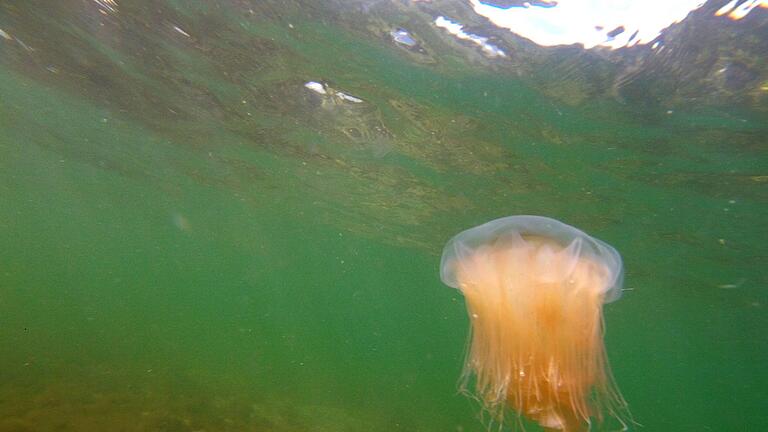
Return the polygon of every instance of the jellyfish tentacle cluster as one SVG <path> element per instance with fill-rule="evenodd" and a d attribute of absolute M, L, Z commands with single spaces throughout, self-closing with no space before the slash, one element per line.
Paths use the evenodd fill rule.
<path fill-rule="evenodd" d="M 461 291 L 465 298 L 470 321 L 470 339 L 461 387 L 473 393 L 496 419 L 502 421 L 508 409 L 550 430 L 577 431 L 603 421 L 605 416 L 616 416 L 622 424 L 626 406 L 610 374 L 603 339 L 602 305 L 620 298 L 623 279 L 622 259 L 614 248 L 564 223 L 542 216 L 513 216 L 493 221 L 458 234 L 445 245 L 441 262 L 441 278 L 444 283 Z M 468 389 L 472 381 L 475 389 Z"/>

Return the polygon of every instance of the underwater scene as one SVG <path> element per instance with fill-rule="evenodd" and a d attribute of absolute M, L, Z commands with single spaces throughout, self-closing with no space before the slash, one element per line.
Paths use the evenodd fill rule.
<path fill-rule="evenodd" d="M 768 8 L 766 0 L 528 0 L 0 0 L 0 432 L 67 431 L 441 432 L 528 431 L 762 431 L 768 426 Z"/>

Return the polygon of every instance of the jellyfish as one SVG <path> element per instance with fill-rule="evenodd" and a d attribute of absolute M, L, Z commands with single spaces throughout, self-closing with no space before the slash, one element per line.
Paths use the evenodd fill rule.
<path fill-rule="evenodd" d="M 492 221 L 459 233 L 448 242 L 443 251 L 440 272 L 443 283 L 461 291 L 465 298 L 470 322 L 470 334 L 465 363 L 460 384 L 462 390 L 478 399 L 495 421 L 504 422 L 505 413 L 513 411 L 520 426 L 524 417 L 548 430 L 572 432 L 591 429 L 608 417 L 615 417 L 626 428 L 629 413 L 610 372 L 603 341 L 604 329 L 601 305 L 617 300 L 622 294 L 623 273 L 621 256 L 613 247 L 557 220 L 539 216 L 511 216 Z"/>

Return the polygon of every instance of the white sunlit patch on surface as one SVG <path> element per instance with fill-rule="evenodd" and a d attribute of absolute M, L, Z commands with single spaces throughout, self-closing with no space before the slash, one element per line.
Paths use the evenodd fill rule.
<path fill-rule="evenodd" d="M 492 44 L 488 43 L 488 38 L 474 34 L 465 32 L 462 25 L 442 16 L 438 16 L 434 21 L 436 26 L 444 29 L 449 33 L 455 36 L 459 39 L 469 41 L 479 46 L 484 54 L 490 57 L 507 57 L 503 50 Z"/>
<path fill-rule="evenodd" d="M 418 44 L 405 29 L 398 29 L 390 32 L 390 35 L 394 41 L 402 45 L 409 47 L 414 47 Z"/>
<path fill-rule="evenodd" d="M 359 98 L 338 90 L 332 88 L 325 83 L 310 81 L 304 84 L 304 87 L 320 95 L 327 96 L 332 100 L 338 102 L 342 102 L 363 103 L 364 101 Z"/>
<path fill-rule="evenodd" d="M 740 3 L 738 0 L 731 0 L 717 11 L 714 15 L 721 16 L 726 16 L 734 20 L 739 20 L 743 18 L 756 8 L 759 7 L 768 9 L 768 0 L 748 0 Z"/>
<path fill-rule="evenodd" d="M 686 18 L 690 12 L 704 5 L 705 0 L 563 0 L 557 3 L 539 6 L 528 4 L 524 7 L 514 7 L 504 8 L 484 3 L 479 0 L 469 0 L 475 11 L 500 27 L 505 28 L 542 46 L 581 44 L 587 49 L 601 46 L 613 49 L 652 42 L 669 26 Z"/>
<path fill-rule="evenodd" d="M 113 14 L 117 13 L 118 9 L 117 0 L 94 0 L 98 7 L 101 13 L 106 15 L 109 14 Z"/>

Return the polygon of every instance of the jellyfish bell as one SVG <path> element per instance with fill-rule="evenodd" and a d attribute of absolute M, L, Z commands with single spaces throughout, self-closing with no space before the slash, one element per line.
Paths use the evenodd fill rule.
<path fill-rule="evenodd" d="M 457 277 L 456 268 L 477 250 L 493 247 L 501 250 L 505 244 L 512 244 L 526 240 L 544 242 L 568 251 L 569 255 L 575 257 L 589 257 L 603 262 L 612 272 L 613 277 L 609 285 L 605 287 L 605 303 L 617 300 L 621 295 L 621 288 L 623 281 L 623 269 L 620 255 L 613 247 L 573 227 L 554 219 L 541 216 L 520 215 L 497 219 L 462 232 L 452 238 L 444 248 L 441 261 L 441 278 L 444 283 L 455 288 L 460 288 Z"/>
<path fill-rule="evenodd" d="M 511 216 L 492 221 L 460 233 L 451 239 L 444 248 L 441 261 L 441 278 L 444 283 L 460 290 L 465 297 L 471 325 L 470 339 L 462 380 L 462 389 L 474 394 L 497 420 L 502 420 L 508 408 L 519 417 L 526 417 L 548 430 L 579 431 L 611 415 L 625 425 L 629 415 L 625 403 L 614 383 L 608 366 L 603 340 L 602 305 L 620 298 L 623 279 L 622 261 L 619 253 L 609 245 L 557 220 L 539 216 Z M 474 376 L 474 391 L 469 391 L 468 384 Z"/>

